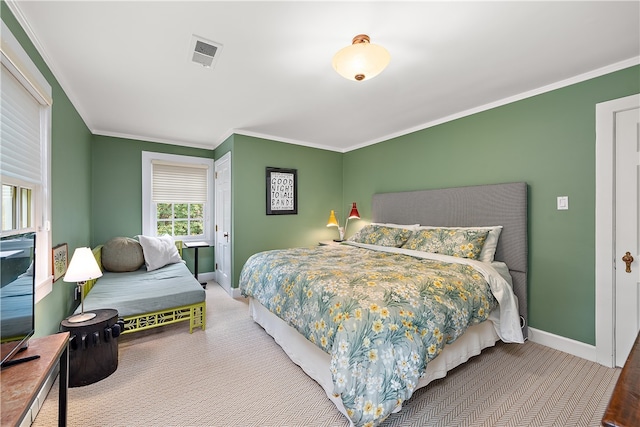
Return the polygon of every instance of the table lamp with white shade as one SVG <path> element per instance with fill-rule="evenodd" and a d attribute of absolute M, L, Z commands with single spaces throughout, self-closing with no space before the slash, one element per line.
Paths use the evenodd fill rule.
<path fill-rule="evenodd" d="M 84 292 L 83 288 L 87 281 L 101 277 L 102 273 L 90 248 L 86 247 L 75 248 L 69 267 L 63 279 L 66 282 L 76 282 L 80 288 L 81 298 L 81 313 L 73 316 L 66 320 L 70 322 L 75 323 L 89 320 L 97 315 L 94 313 L 84 313 Z"/>

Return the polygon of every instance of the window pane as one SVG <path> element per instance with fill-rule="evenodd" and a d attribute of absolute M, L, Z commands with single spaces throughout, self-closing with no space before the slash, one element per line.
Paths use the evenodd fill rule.
<path fill-rule="evenodd" d="M 188 217 L 188 204 L 180 203 L 176 203 L 178 204 L 175 204 L 174 214 L 174 218 L 179 219 L 187 219 Z"/>
<path fill-rule="evenodd" d="M 16 187 L 8 185 L 2 184 L 2 231 L 6 231 L 15 229 L 16 194 Z"/>
<path fill-rule="evenodd" d="M 157 219 L 168 219 L 172 218 L 172 204 L 166 203 L 157 203 Z"/>
<path fill-rule="evenodd" d="M 174 236 L 184 236 L 188 235 L 188 222 L 185 220 L 181 221 L 175 221 L 175 225 Z"/>
<path fill-rule="evenodd" d="M 195 218 L 199 219 L 203 218 L 203 214 L 204 206 L 203 204 L 191 204 L 190 207 L 191 208 L 190 215 L 191 213 L 190 218 L 195 219 Z"/>
<path fill-rule="evenodd" d="M 32 191 L 31 189 L 21 188 L 20 191 L 20 218 L 21 216 L 20 227 L 23 228 L 28 228 L 32 226 L 32 220 L 31 222 L 32 214 L 32 199 L 31 195 Z"/>
<path fill-rule="evenodd" d="M 195 220 L 190 222 L 190 235 L 200 235 L 204 233 L 204 226 L 203 221 L 199 220 Z"/>
<path fill-rule="evenodd" d="M 172 221 L 158 221 L 157 224 L 157 235 L 160 236 L 166 234 L 173 235 L 173 225 Z"/>

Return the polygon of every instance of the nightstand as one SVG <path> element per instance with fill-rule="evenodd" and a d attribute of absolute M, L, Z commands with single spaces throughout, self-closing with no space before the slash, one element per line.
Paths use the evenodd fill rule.
<path fill-rule="evenodd" d="M 118 311 L 114 309 L 98 309 L 89 312 L 97 314 L 94 318 L 81 322 L 69 322 L 67 318 L 61 321 L 60 330 L 70 332 L 69 355 L 69 387 L 77 387 L 95 383 L 109 376 L 118 368 L 118 337 L 124 330 L 124 326 L 118 317 Z"/>

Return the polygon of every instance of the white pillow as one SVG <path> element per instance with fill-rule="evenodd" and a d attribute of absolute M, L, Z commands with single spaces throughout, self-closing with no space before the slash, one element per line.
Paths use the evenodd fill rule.
<path fill-rule="evenodd" d="M 490 226 L 468 227 L 451 227 L 421 226 L 417 229 L 449 228 L 452 229 L 473 229 L 484 230 L 488 229 L 489 231 L 481 252 L 478 257 L 478 260 L 482 262 L 492 263 L 494 259 L 499 237 L 504 226 Z"/>
<path fill-rule="evenodd" d="M 490 229 L 487 238 L 478 259 L 482 262 L 490 263 L 494 262 L 495 253 L 497 249 L 498 240 L 500 235 L 503 228 L 502 226 L 495 226 L 491 227 L 485 227 Z"/>
<path fill-rule="evenodd" d="M 139 235 L 138 238 L 143 250 L 145 263 L 148 271 L 156 270 L 166 265 L 176 263 L 182 261 L 172 237 L 168 235 L 164 235 L 159 237 L 155 237 Z"/>

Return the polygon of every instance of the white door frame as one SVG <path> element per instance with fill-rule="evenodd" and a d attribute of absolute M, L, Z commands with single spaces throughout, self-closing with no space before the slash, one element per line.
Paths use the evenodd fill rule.
<path fill-rule="evenodd" d="M 216 229 L 214 232 L 214 244 L 216 261 L 215 264 L 215 274 L 216 280 L 228 294 L 235 297 L 235 290 L 233 289 L 231 283 L 228 287 L 222 283 L 219 277 L 219 270 L 217 267 L 218 261 L 217 263 L 217 258 L 224 255 L 218 253 L 218 244 L 219 234 Z M 217 175 L 218 166 L 221 162 L 226 161 L 228 162 L 229 173 L 231 178 L 231 152 L 228 152 L 214 162 L 214 169 Z M 214 225 L 219 223 L 217 216 L 220 201 L 218 199 L 218 180 L 216 175 L 214 188 L 215 202 L 216 206 L 214 208 L 215 215 L 214 216 Z M 229 264 L 230 271 L 228 276 L 232 278 L 233 269 L 232 265 L 233 263 L 230 258 L 230 266 Z M 232 245 L 233 239 L 229 243 L 230 250 L 232 254 Z M 233 220 L 232 216 L 230 216 L 231 223 Z M 231 192 L 231 198 L 233 197 L 233 193 Z M 228 224 L 231 228 L 232 228 L 232 224 Z M 229 202 L 232 203 L 231 199 Z"/>
<path fill-rule="evenodd" d="M 596 167 L 595 258 L 596 350 L 596 362 L 609 367 L 615 367 L 615 344 L 614 340 L 615 330 L 615 297 L 614 293 L 615 273 L 614 227 L 615 209 L 615 115 L 619 112 L 640 107 L 640 94 L 596 104 Z"/>

